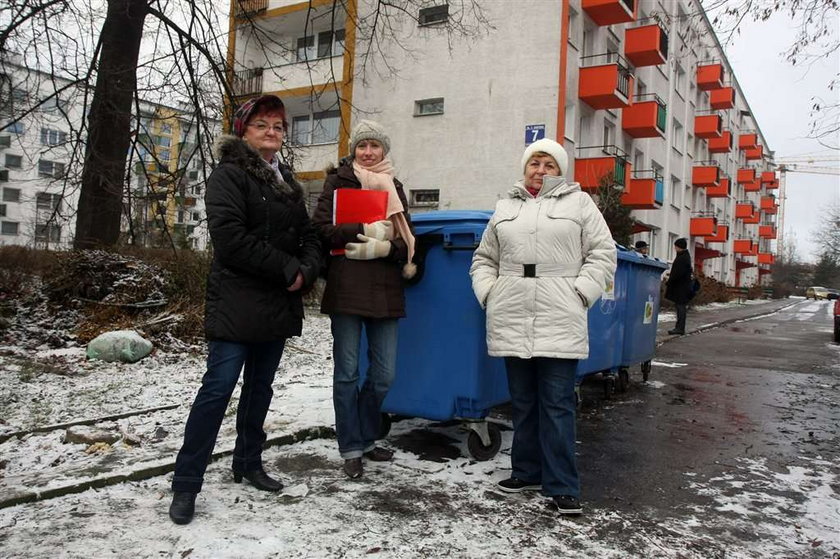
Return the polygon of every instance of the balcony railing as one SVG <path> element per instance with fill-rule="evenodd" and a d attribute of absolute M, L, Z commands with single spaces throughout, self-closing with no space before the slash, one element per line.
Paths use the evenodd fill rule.
<path fill-rule="evenodd" d="M 236 0 L 234 9 L 236 18 L 242 18 L 248 16 L 252 16 L 267 10 L 268 6 L 268 0 Z"/>
<path fill-rule="evenodd" d="M 233 89 L 234 93 L 237 97 L 242 96 L 247 96 L 262 93 L 263 89 L 263 68 L 248 69 L 238 72 L 234 76 Z"/>

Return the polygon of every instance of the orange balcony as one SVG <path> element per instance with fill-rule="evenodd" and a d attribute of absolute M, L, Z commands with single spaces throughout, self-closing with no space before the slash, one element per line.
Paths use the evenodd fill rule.
<path fill-rule="evenodd" d="M 701 90 L 707 91 L 721 89 L 724 85 L 724 68 L 721 63 L 699 64 L 697 70 L 697 87 Z"/>
<path fill-rule="evenodd" d="M 762 212 L 769 214 L 773 214 L 777 213 L 778 209 L 776 202 L 776 198 L 773 194 L 768 196 L 762 196 L 760 202 L 760 208 Z"/>
<path fill-rule="evenodd" d="M 757 255 L 759 264 L 774 264 L 775 259 L 773 253 L 767 253 L 759 252 Z"/>
<path fill-rule="evenodd" d="M 664 182 L 663 177 L 652 170 L 638 170 L 633 172 L 633 174 L 628 186 L 621 195 L 621 204 L 634 209 L 660 209 L 664 200 Z"/>
<path fill-rule="evenodd" d="M 731 132 L 727 130 L 724 130 L 719 138 L 712 138 L 707 141 L 708 149 L 710 153 L 728 153 L 732 150 L 733 144 L 733 136 Z"/>
<path fill-rule="evenodd" d="M 759 192 L 761 189 L 761 184 L 759 179 L 755 179 L 754 181 L 744 184 L 744 192 Z"/>
<path fill-rule="evenodd" d="M 659 65 L 665 63 L 668 57 L 668 35 L 664 28 L 658 24 L 654 24 L 625 29 L 625 57 L 636 67 Z"/>
<path fill-rule="evenodd" d="M 710 107 L 717 110 L 724 110 L 733 108 L 735 104 L 735 87 L 723 87 L 723 88 L 711 90 L 709 96 Z"/>
<path fill-rule="evenodd" d="M 690 235 L 695 236 L 713 236 L 717 234 L 717 221 L 716 217 L 710 216 L 700 216 L 696 217 L 691 217 L 690 222 Z"/>
<path fill-rule="evenodd" d="M 578 155 L 575 160 L 574 169 L 574 180 L 580 183 L 582 190 L 596 190 L 599 186 L 608 184 L 617 185 L 627 188 L 630 175 L 631 166 L 625 152 L 616 146 L 610 145 L 606 146 L 600 146 L 582 147 L 578 149 Z"/>
<path fill-rule="evenodd" d="M 731 182 L 729 178 L 720 178 L 719 185 L 706 187 L 705 191 L 707 198 L 727 198 L 730 193 L 730 186 Z"/>
<path fill-rule="evenodd" d="M 631 103 L 634 78 L 626 61 L 615 53 L 608 53 L 584 57 L 581 60 L 582 64 L 597 64 L 584 66 L 579 71 L 579 98 L 595 109 L 612 109 L 628 107 Z M 608 61 L 602 65 L 597 63 L 602 61 Z"/>
<path fill-rule="evenodd" d="M 715 235 L 705 236 L 705 243 L 718 243 L 727 242 L 729 235 L 729 225 L 718 224 L 717 228 L 717 232 Z"/>
<path fill-rule="evenodd" d="M 778 189 L 779 187 L 779 180 L 777 179 L 764 185 L 767 190 Z"/>
<path fill-rule="evenodd" d="M 736 203 L 735 210 L 735 218 L 741 219 L 750 218 L 755 212 L 755 206 L 752 201 L 745 200 L 741 200 Z"/>
<path fill-rule="evenodd" d="M 777 235 L 776 232 L 776 226 L 771 224 L 764 224 L 759 226 L 759 237 L 763 239 L 775 239 Z"/>
<path fill-rule="evenodd" d="M 719 138 L 722 133 L 722 118 L 716 114 L 707 114 L 703 115 L 695 116 L 694 127 L 694 133 L 697 138 L 709 139 L 712 138 Z"/>
<path fill-rule="evenodd" d="M 744 150 L 754 148 L 758 145 L 757 133 L 747 133 L 739 135 L 739 149 Z"/>
<path fill-rule="evenodd" d="M 593 21 L 600 26 L 604 26 L 635 21 L 636 15 L 636 0 L 582 0 L 581 6 Z"/>
<path fill-rule="evenodd" d="M 742 220 L 744 224 L 759 224 L 761 220 L 761 215 L 760 211 L 756 208 L 751 216 L 743 218 Z"/>
<path fill-rule="evenodd" d="M 761 184 L 768 184 L 774 182 L 776 179 L 776 175 L 774 171 L 766 171 L 761 173 Z"/>
<path fill-rule="evenodd" d="M 753 168 L 740 168 L 737 172 L 737 182 L 740 184 L 751 183 L 756 180 L 756 170 Z"/>
<path fill-rule="evenodd" d="M 645 94 L 634 100 L 633 104 L 622 110 L 622 130 L 633 138 L 641 138 L 664 137 L 667 124 L 667 110 L 664 102 L 655 94 Z"/>
<path fill-rule="evenodd" d="M 737 239 L 733 241 L 733 252 L 737 254 L 741 254 L 747 256 L 756 256 L 758 253 L 758 243 L 754 242 L 750 239 Z"/>
<path fill-rule="evenodd" d="M 760 160 L 763 155 L 763 146 L 759 145 L 755 147 L 744 150 L 746 160 Z"/>
<path fill-rule="evenodd" d="M 692 182 L 693 186 L 706 188 L 709 187 L 719 186 L 720 182 L 720 169 L 715 162 L 701 162 L 701 164 L 694 166 L 692 170 Z"/>

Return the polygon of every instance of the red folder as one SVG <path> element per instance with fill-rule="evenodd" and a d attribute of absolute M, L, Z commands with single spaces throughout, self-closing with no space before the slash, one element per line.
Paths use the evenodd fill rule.
<path fill-rule="evenodd" d="M 350 188 L 342 188 L 334 191 L 333 200 L 333 225 L 349 223 L 370 223 L 386 219 L 388 199 L 388 192 L 384 191 L 367 190 Z M 340 255 L 346 251 L 342 248 L 330 250 L 330 255 Z"/>

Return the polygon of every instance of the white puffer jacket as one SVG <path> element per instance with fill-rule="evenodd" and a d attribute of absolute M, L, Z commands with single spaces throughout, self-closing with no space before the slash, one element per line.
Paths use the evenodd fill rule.
<path fill-rule="evenodd" d="M 531 196 L 520 180 L 508 194 L 509 198 L 499 201 L 473 257 L 470 273 L 474 292 L 481 306 L 487 309 L 487 346 L 491 356 L 540 357 L 582 359 L 588 357 L 587 311 L 613 281 L 617 259 L 615 246 L 605 220 L 590 196 L 582 192 L 578 183 L 569 183 L 562 177 L 544 176 L 542 188 L 537 197 Z M 584 306 L 581 295 L 586 299 L 588 306 Z"/>

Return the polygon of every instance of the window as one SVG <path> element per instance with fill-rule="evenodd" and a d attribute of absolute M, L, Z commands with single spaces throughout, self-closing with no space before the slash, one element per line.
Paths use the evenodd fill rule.
<path fill-rule="evenodd" d="M 39 107 L 42 112 L 53 113 L 57 112 L 60 109 L 64 109 L 64 102 L 55 95 L 43 101 Z"/>
<path fill-rule="evenodd" d="M 191 180 L 197 180 L 198 178 L 198 170 L 193 170 L 188 172 L 188 178 Z"/>
<path fill-rule="evenodd" d="M 64 164 L 47 160 L 40 159 L 38 163 L 38 168 L 39 176 L 46 177 L 61 178 L 64 174 Z"/>
<path fill-rule="evenodd" d="M 670 247 L 669 250 L 669 254 L 672 258 L 676 256 L 676 251 L 674 245 L 674 244 L 678 237 L 676 234 L 673 234 L 669 233 L 668 238 L 669 236 L 669 241 L 668 246 Z"/>
<path fill-rule="evenodd" d="M 163 134 L 171 134 L 172 132 L 172 125 L 169 123 L 161 123 L 160 128 L 160 132 Z M 170 144 L 165 144 L 168 145 Z"/>
<path fill-rule="evenodd" d="M 8 182 L 9 178 L 9 171 L 6 169 L 2 169 L 4 170 L 0 170 L 0 182 Z"/>
<path fill-rule="evenodd" d="M 695 138 L 693 134 L 688 134 L 688 139 L 686 145 L 687 152 L 689 157 L 694 157 L 695 151 Z"/>
<path fill-rule="evenodd" d="M 321 32 L 316 35 L 301 37 L 297 39 L 296 58 L 296 62 L 311 60 L 333 56 L 338 56 L 344 53 L 345 29 L 339 29 L 334 31 L 327 31 Z"/>
<path fill-rule="evenodd" d="M 672 175 L 671 177 L 670 200 L 670 204 L 675 207 L 678 207 L 680 203 L 680 198 L 682 194 L 681 181 L 676 177 Z"/>
<path fill-rule="evenodd" d="M 54 223 L 46 223 L 42 224 L 36 224 L 35 229 L 35 242 L 43 242 L 56 243 L 60 242 L 61 231 L 61 227 Z"/>
<path fill-rule="evenodd" d="M 16 203 L 20 201 L 20 196 L 21 190 L 13 188 L 3 188 L 2 197 L 2 202 L 14 202 Z"/>
<path fill-rule="evenodd" d="M 55 211 L 60 209 L 62 198 L 61 194 L 42 192 L 36 194 L 36 209 L 39 211 Z"/>
<path fill-rule="evenodd" d="M 448 5 L 446 4 L 430 7 L 419 9 L 418 24 L 421 26 L 431 25 L 448 21 Z"/>
<path fill-rule="evenodd" d="M 9 154 L 5 154 L 5 166 L 8 168 L 13 168 L 20 169 L 22 166 L 22 156 Z"/>
<path fill-rule="evenodd" d="M 3 131 L 4 132 L 20 135 L 24 133 L 24 126 L 22 122 L 16 122 L 8 125 Z"/>
<path fill-rule="evenodd" d="M 633 165 L 633 169 L 638 170 L 644 169 L 644 154 L 641 150 L 636 149 L 634 153 Z"/>
<path fill-rule="evenodd" d="M 423 190 L 410 190 L 410 206 L 417 207 L 430 207 L 428 206 L 436 207 L 439 203 L 439 189 L 425 189 Z"/>
<path fill-rule="evenodd" d="M 67 136 L 65 132 L 58 130 L 46 128 L 41 128 L 41 144 L 53 146 L 66 143 L 66 138 Z"/>
<path fill-rule="evenodd" d="M 442 114 L 444 113 L 444 98 L 431 98 L 429 99 L 419 100 L 415 101 L 415 109 L 414 116 L 422 116 Z"/>
<path fill-rule="evenodd" d="M 4 235 L 13 236 L 18 235 L 19 225 L 17 222 L 13 222 L 3 221 L 0 225 L 0 234 Z"/>
<path fill-rule="evenodd" d="M 675 92 L 679 95 L 682 100 L 683 97 L 682 90 L 684 86 L 685 76 L 685 72 L 682 67 L 678 62 L 675 67 L 674 78 L 674 88 Z"/>
<path fill-rule="evenodd" d="M 157 153 L 158 160 L 163 163 L 169 162 L 170 158 L 170 152 L 167 148 L 167 150 L 158 150 Z"/>
<path fill-rule="evenodd" d="M 684 130 L 682 125 L 675 117 L 672 121 L 672 131 L 671 144 L 674 149 L 680 153 L 682 153 L 684 149 Z"/>
<path fill-rule="evenodd" d="M 0 204 L 0 217 L 6 217 L 7 213 L 7 206 L 4 204 Z"/>
<path fill-rule="evenodd" d="M 605 120 L 603 127 L 603 144 L 601 145 L 608 146 L 615 145 L 615 126 L 612 122 Z"/>
<path fill-rule="evenodd" d="M 299 145 L 308 145 L 333 143 L 338 141 L 340 125 L 340 111 L 335 110 L 331 111 L 325 111 L 301 116 L 293 117 L 292 122 L 292 135 L 291 139 L 292 143 Z"/>
<path fill-rule="evenodd" d="M 582 40 L 583 27 L 580 23 L 580 17 L 578 12 L 574 8 L 570 6 L 569 9 L 569 43 L 580 51 Z"/>
<path fill-rule="evenodd" d="M 647 87 L 645 83 L 640 79 L 636 78 L 636 96 L 637 98 L 647 93 Z"/>
<path fill-rule="evenodd" d="M 184 221 L 185 213 L 183 210 L 179 210 L 177 213 L 177 222 L 179 223 L 183 223 Z"/>
<path fill-rule="evenodd" d="M 152 139 L 155 144 L 159 146 L 166 147 L 170 147 L 171 143 L 171 138 L 166 136 L 153 136 Z"/>
<path fill-rule="evenodd" d="M 193 212 L 192 215 L 192 220 L 195 221 L 200 221 L 201 217 L 201 216 L 200 212 Z"/>

